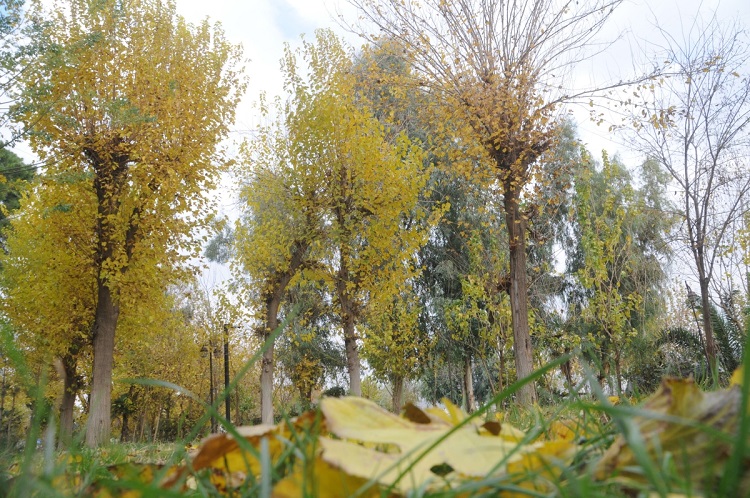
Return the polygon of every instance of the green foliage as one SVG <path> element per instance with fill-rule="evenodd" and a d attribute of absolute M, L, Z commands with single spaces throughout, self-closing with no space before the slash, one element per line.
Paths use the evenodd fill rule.
<path fill-rule="evenodd" d="M 655 164 L 647 161 L 643 170 L 647 179 L 642 189 L 634 189 L 632 176 L 619 161 L 604 154 L 601 170 L 597 170 L 589 155 L 583 151 L 581 164 L 575 174 L 574 223 L 573 227 L 577 243 L 568 247 L 568 269 L 575 275 L 578 288 L 574 287 L 569 294 L 569 312 L 577 324 L 573 326 L 582 341 L 584 351 L 599 369 L 599 378 L 602 383 L 614 369 L 614 387 L 619 393 L 622 387 L 622 373 L 628 349 L 637 338 L 646 337 L 654 331 L 652 323 L 660 308 L 660 294 L 665 277 L 659 258 L 666 253 L 665 235 L 674 219 L 661 213 L 666 209 L 663 178 L 655 174 Z"/>
<path fill-rule="evenodd" d="M 5 241 L 6 237 L 5 233 L 9 224 L 8 216 L 19 209 L 22 192 L 34 176 L 35 172 L 33 167 L 25 164 L 18 156 L 4 147 L 0 149 L 0 247 L 5 250 Z"/>
<path fill-rule="evenodd" d="M 319 392 L 326 381 L 342 379 L 345 371 L 345 357 L 340 345 L 335 341 L 336 317 L 335 311 L 327 300 L 326 287 L 323 282 L 303 279 L 288 289 L 280 315 L 286 317 L 296 311 L 288 322 L 286 333 L 279 339 L 278 358 L 281 367 L 280 373 L 290 379 L 298 392 L 302 412 L 310 408 L 314 400 L 313 392 Z"/>

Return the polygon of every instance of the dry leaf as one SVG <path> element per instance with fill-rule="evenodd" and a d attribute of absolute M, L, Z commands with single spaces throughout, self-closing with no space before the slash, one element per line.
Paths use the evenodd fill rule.
<path fill-rule="evenodd" d="M 446 425 L 446 420 L 458 424 L 468 416 L 453 405 L 446 404 L 449 411 L 446 417 L 439 417 L 434 409 L 428 412 L 439 420 L 435 423 L 416 423 L 391 414 L 372 402 L 358 398 L 326 398 L 321 403 L 321 409 L 331 433 L 344 440 L 321 439 L 322 459 L 349 474 L 366 479 L 375 479 L 385 487 L 394 486 L 404 492 L 431 485 L 443 488 L 447 480 L 507 475 L 518 470 L 549 466 L 553 458 L 568 458 L 572 456 L 574 445 L 565 441 L 558 441 L 554 447 L 548 443 L 520 444 L 507 438 L 501 431 L 499 437 L 471 423 L 452 431 L 452 427 Z M 399 452 L 386 452 L 363 446 L 361 442 L 395 446 Z M 516 462 L 517 466 L 510 470 L 508 466 Z"/>
<path fill-rule="evenodd" d="M 639 431 L 651 459 L 657 464 L 669 460 L 675 466 L 676 474 L 692 481 L 692 489 L 703 489 L 707 483 L 713 483 L 724 471 L 724 464 L 731 453 L 738 427 L 741 402 L 741 390 L 739 386 L 713 392 L 702 392 L 692 379 L 665 379 L 655 394 L 645 402 L 643 409 L 644 415 L 635 417 L 632 421 Z M 644 474 L 634 453 L 625 438 L 621 434 L 598 463 L 595 474 L 598 479 L 608 479 L 611 475 L 624 482 L 645 482 Z M 750 491 L 750 478 L 745 478 L 742 485 L 745 492 Z M 745 460 L 744 475 L 750 476 L 750 461 Z"/>

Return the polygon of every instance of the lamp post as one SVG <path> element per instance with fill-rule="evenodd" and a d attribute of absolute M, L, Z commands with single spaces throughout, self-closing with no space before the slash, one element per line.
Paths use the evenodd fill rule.
<path fill-rule="evenodd" d="M 213 357 L 220 357 L 220 350 L 218 346 L 213 344 L 213 341 L 209 340 L 207 345 L 203 345 L 200 351 L 202 357 L 209 357 L 209 363 L 210 384 L 209 395 L 209 403 L 213 408 L 214 402 L 214 393 L 215 387 L 214 387 L 213 364 Z M 211 432 L 215 433 L 217 429 L 216 424 L 216 418 L 212 414 L 211 419 Z"/>
<path fill-rule="evenodd" d="M 231 422 L 230 415 L 230 405 L 231 401 L 229 391 L 229 332 L 230 324 L 223 324 L 224 340 L 224 374 L 225 394 L 224 392 L 225 400 L 225 409 L 227 422 Z"/>

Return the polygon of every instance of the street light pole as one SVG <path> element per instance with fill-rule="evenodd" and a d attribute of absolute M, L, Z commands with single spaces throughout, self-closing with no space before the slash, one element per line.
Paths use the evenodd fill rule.
<path fill-rule="evenodd" d="M 209 339 L 208 346 L 204 345 L 201 349 L 201 356 L 207 355 L 209 359 L 209 375 L 210 379 L 209 386 L 210 384 L 209 393 L 209 403 L 213 410 L 214 400 L 214 394 L 215 386 L 214 388 L 213 365 L 213 356 L 216 349 L 211 341 Z M 211 420 L 211 424 L 210 428 L 212 434 L 216 432 L 216 418 L 212 413 Z"/>
<path fill-rule="evenodd" d="M 230 408 L 231 398 L 229 392 L 229 370 L 229 324 L 223 324 L 224 338 L 224 374 L 225 394 L 224 392 L 225 400 L 225 409 L 227 422 L 231 422 L 230 415 Z"/>
<path fill-rule="evenodd" d="M 214 404 L 214 394 L 215 388 L 214 384 L 213 367 L 213 345 L 209 341 L 209 359 L 210 381 L 210 404 L 213 410 Z M 215 433 L 217 428 L 216 425 L 216 418 L 212 414 L 211 419 L 211 432 Z"/>

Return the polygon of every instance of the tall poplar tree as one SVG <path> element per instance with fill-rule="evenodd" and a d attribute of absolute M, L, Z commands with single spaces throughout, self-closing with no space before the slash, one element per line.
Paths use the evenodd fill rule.
<path fill-rule="evenodd" d="M 210 213 L 210 205 L 202 193 L 213 187 L 224 162 L 217 145 L 226 135 L 245 84 L 238 66 L 241 50 L 227 42 L 220 28 L 204 22 L 194 27 L 177 15 L 174 0 L 74 0 L 55 2 L 51 9 L 39 0 L 30 3 L 28 15 L 35 28 L 33 43 L 45 50 L 30 50 L 19 82 L 23 87 L 13 111 L 15 120 L 31 130 L 30 145 L 46 166 L 45 176 L 76 175 L 84 179 L 88 195 L 95 199 L 91 218 L 82 220 L 93 243 L 90 254 L 96 299 L 90 338 L 93 349 L 93 370 L 86 442 L 93 447 L 110 439 L 111 387 L 116 333 L 121 307 L 139 307 L 138 298 L 122 300 L 124 287 L 173 279 L 179 267 L 199 249 L 196 230 Z"/>

